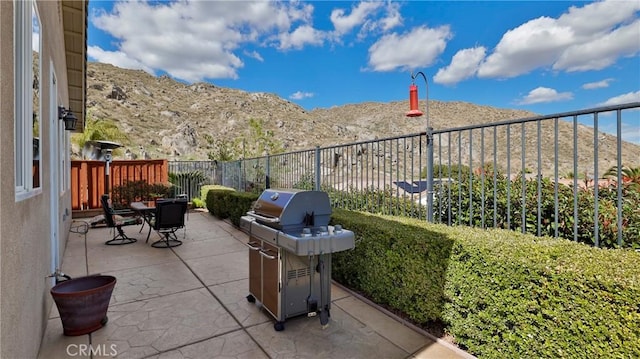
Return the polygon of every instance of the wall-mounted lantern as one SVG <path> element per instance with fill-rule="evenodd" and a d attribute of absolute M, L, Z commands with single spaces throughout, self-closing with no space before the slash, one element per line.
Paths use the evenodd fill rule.
<path fill-rule="evenodd" d="M 71 131 L 76 129 L 77 118 L 72 112 L 70 109 L 68 110 L 61 106 L 58 107 L 58 112 L 59 120 L 60 120 L 64 121 L 65 125 L 65 130 L 67 130 Z"/>

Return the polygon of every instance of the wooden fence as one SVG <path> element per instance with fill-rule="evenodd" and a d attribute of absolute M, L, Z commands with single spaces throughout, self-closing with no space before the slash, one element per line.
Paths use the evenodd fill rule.
<path fill-rule="evenodd" d="M 81 211 L 92 210 L 101 208 L 100 196 L 105 193 L 107 179 L 105 174 L 106 164 L 104 161 L 91 160 L 71 160 L 71 176 L 72 210 L 77 211 Z M 166 159 L 158 160 L 115 160 L 110 163 L 110 171 L 108 187 L 110 190 L 128 181 L 136 181 L 143 180 L 149 183 L 168 183 L 168 163 Z"/>

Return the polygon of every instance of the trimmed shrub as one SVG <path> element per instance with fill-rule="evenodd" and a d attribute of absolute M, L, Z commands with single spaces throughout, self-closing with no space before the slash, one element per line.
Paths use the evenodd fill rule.
<path fill-rule="evenodd" d="M 528 357 L 533 358 L 623 358 L 640 357 L 640 266 L 640 254 L 633 251 L 600 249 L 561 239 L 541 238 L 506 230 L 489 230 L 429 224 L 416 219 L 374 215 L 335 209 L 332 215 L 332 223 L 339 223 L 356 232 L 356 249 L 333 254 L 333 275 L 336 280 L 363 293 L 376 302 L 401 312 L 420 325 L 439 320 L 461 348 L 477 356 L 492 358 Z"/>
<path fill-rule="evenodd" d="M 244 192 L 228 192 L 226 199 L 227 199 L 227 206 L 229 213 L 228 217 L 233 224 L 238 227 L 240 226 L 240 218 L 246 214 L 251 208 L 254 202 L 259 198 L 259 194 Z"/>
<path fill-rule="evenodd" d="M 224 189 L 233 190 L 232 188 L 219 185 L 203 185 L 200 190 L 200 197 L 202 200 L 206 200 L 207 196 L 209 190 L 214 189 Z"/>
<path fill-rule="evenodd" d="M 210 213 L 220 219 L 228 218 L 229 214 L 228 209 L 229 211 L 228 201 L 227 197 L 229 193 L 236 191 L 231 188 L 220 186 L 215 187 L 208 190 L 206 197 L 206 206 L 209 212 Z"/>

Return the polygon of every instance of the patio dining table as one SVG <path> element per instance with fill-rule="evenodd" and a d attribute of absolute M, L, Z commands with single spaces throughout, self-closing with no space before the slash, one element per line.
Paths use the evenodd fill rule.
<path fill-rule="evenodd" d="M 153 228 L 152 220 L 154 219 L 156 210 L 154 201 L 150 201 L 146 202 L 130 202 L 130 208 L 141 216 L 148 225 L 149 226 L 149 230 L 147 235 L 146 242 L 148 242 L 152 228 Z M 139 230 L 142 231 L 142 230 L 144 226 Z"/>

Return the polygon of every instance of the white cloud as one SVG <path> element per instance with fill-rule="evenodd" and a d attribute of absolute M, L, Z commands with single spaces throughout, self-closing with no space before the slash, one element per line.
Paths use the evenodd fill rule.
<path fill-rule="evenodd" d="M 553 63 L 560 53 L 572 43 L 571 28 L 555 26 L 556 20 L 546 17 L 542 17 L 526 23 L 505 33 L 493 52 L 479 68 L 478 73 L 479 77 L 514 77 L 531 71 L 536 68 Z"/>
<path fill-rule="evenodd" d="M 402 25 L 403 18 L 400 13 L 400 4 L 392 2 L 385 3 L 381 1 L 362 1 L 352 6 L 350 14 L 344 8 L 337 8 L 332 11 L 330 16 L 330 20 L 333 25 L 335 30 L 328 34 L 334 42 L 341 42 L 343 37 L 353 31 L 354 29 L 359 28 L 357 38 L 359 40 L 385 33 L 396 27 Z"/>
<path fill-rule="evenodd" d="M 621 131 L 623 140 L 635 143 L 640 145 L 640 113 L 636 110 L 629 111 L 624 111 L 621 123 L 622 126 Z M 598 106 L 612 106 L 635 102 L 640 102 L 640 91 L 630 92 L 613 97 L 597 105 Z M 613 121 L 608 121 L 599 126 L 599 130 L 605 132 L 615 135 L 617 134 L 617 122 Z M 605 113 L 602 115 L 613 115 L 614 111 L 613 112 Z"/>
<path fill-rule="evenodd" d="M 370 15 L 374 13 L 379 8 L 384 5 L 382 2 L 361 2 L 352 8 L 350 14 L 346 15 L 346 11 L 343 9 L 335 9 L 331 12 L 330 19 L 335 29 L 338 34 L 344 34 L 349 32 L 354 28 L 364 23 Z"/>
<path fill-rule="evenodd" d="M 281 33 L 279 37 L 280 43 L 279 48 L 283 50 L 290 49 L 300 49 L 307 45 L 322 45 L 326 36 L 324 32 L 315 29 L 308 25 L 304 25 L 297 28 L 292 33 Z"/>
<path fill-rule="evenodd" d="M 302 99 L 314 97 L 314 93 L 298 91 L 289 96 L 290 99 L 295 100 L 300 100 Z"/>
<path fill-rule="evenodd" d="M 394 33 L 384 36 L 369 48 L 369 69 L 376 71 L 391 71 L 397 69 L 414 69 L 420 67 L 426 67 L 432 64 L 439 55 L 444 51 L 447 41 L 453 36 L 448 26 L 443 26 L 436 28 L 429 28 L 425 26 L 421 26 L 407 33 L 401 34 Z"/>
<path fill-rule="evenodd" d="M 434 82 L 446 85 L 454 84 L 471 77 L 475 75 L 479 66 L 480 62 L 484 59 L 486 51 L 486 47 L 477 47 L 458 51 L 453 57 L 450 65 L 440 69 L 438 71 L 434 77 Z"/>
<path fill-rule="evenodd" d="M 601 69 L 614 63 L 620 57 L 631 56 L 640 52 L 640 42 L 638 36 L 640 25 L 635 19 L 640 8 L 640 2 L 608 0 L 588 4 L 580 8 L 572 7 L 558 18 L 542 17 L 527 22 L 505 33 L 493 51 L 480 66 L 477 76 L 487 78 L 508 78 L 524 74 L 541 67 L 549 67 L 561 71 L 583 71 Z"/>
<path fill-rule="evenodd" d="M 388 31 L 398 26 L 402 25 L 403 19 L 401 15 L 399 10 L 400 6 L 398 3 L 389 2 L 386 8 L 387 14 L 383 18 L 378 21 L 378 25 L 382 31 Z"/>
<path fill-rule="evenodd" d="M 382 33 L 386 33 L 394 28 L 402 25 L 403 19 L 400 13 L 400 4 L 391 2 L 390 1 L 384 9 L 383 7 L 384 15 L 380 15 L 375 18 L 369 19 L 362 25 L 358 34 L 357 38 L 361 40 L 376 34 Z"/>
<path fill-rule="evenodd" d="M 617 96 L 611 98 L 599 104 L 599 106 L 609 106 L 629 103 L 634 102 L 640 102 L 640 91 L 636 91 L 638 92 L 631 92 Z"/>
<path fill-rule="evenodd" d="M 250 51 L 244 51 L 244 54 L 249 57 L 257 60 L 260 62 L 264 62 L 264 60 L 262 56 L 257 51 L 253 51 L 249 52 Z"/>
<path fill-rule="evenodd" d="M 115 65 L 122 68 L 138 70 L 137 69 L 143 70 L 153 75 L 156 73 L 151 68 L 136 60 L 128 57 L 126 53 L 118 51 L 106 51 L 96 46 L 88 46 L 87 53 L 89 58 L 102 63 L 117 64 Z"/>
<path fill-rule="evenodd" d="M 161 70 L 176 78 L 192 82 L 218 78 L 238 78 L 237 71 L 245 65 L 236 53 L 244 45 L 248 43 L 281 48 L 300 48 L 306 44 L 317 44 L 319 40 L 307 38 L 314 6 L 300 2 L 246 1 L 181 1 L 177 2 L 116 2 L 111 12 L 95 11 L 90 15 L 90 22 L 116 39 L 116 51 L 107 51 L 97 48 L 92 49 L 96 59 L 123 67 Z M 247 55 L 260 60 L 260 56 L 255 53 Z M 279 43 L 282 38 L 287 44 Z"/>
<path fill-rule="evenodd" d="M 543 87 L 538 87 L 538 88 L 531 90 L 528 95 L 525 96 L 517 103 L 522 104 L 528 104 L 543 103 L 563 101 L 570 100 L 573 98 L 573 94 L 570 92 L 566 92 L 558 93 L 555 89 Z"/>
<path fill-rule="evenodd" d="M 553 65 L 553 68 L 557 70 L 565 70 L 570 72 L 579 71 L 599 70 L 614 64 L 619 57 L 634 55 L 640 51 L 640 19 L 631 24 L 623 26 L 600 37 L 594 38 L 589 41 L 571 46 L 564 51 Z"/>
<path fill-rule="evenodd" d="M 615 79 L 609 78 L 596 82 L 586 83 L 582 85 L 582 89 L 590 90 L 594 89 L 605 88 L 609 87 L 609 84 Z"/>

